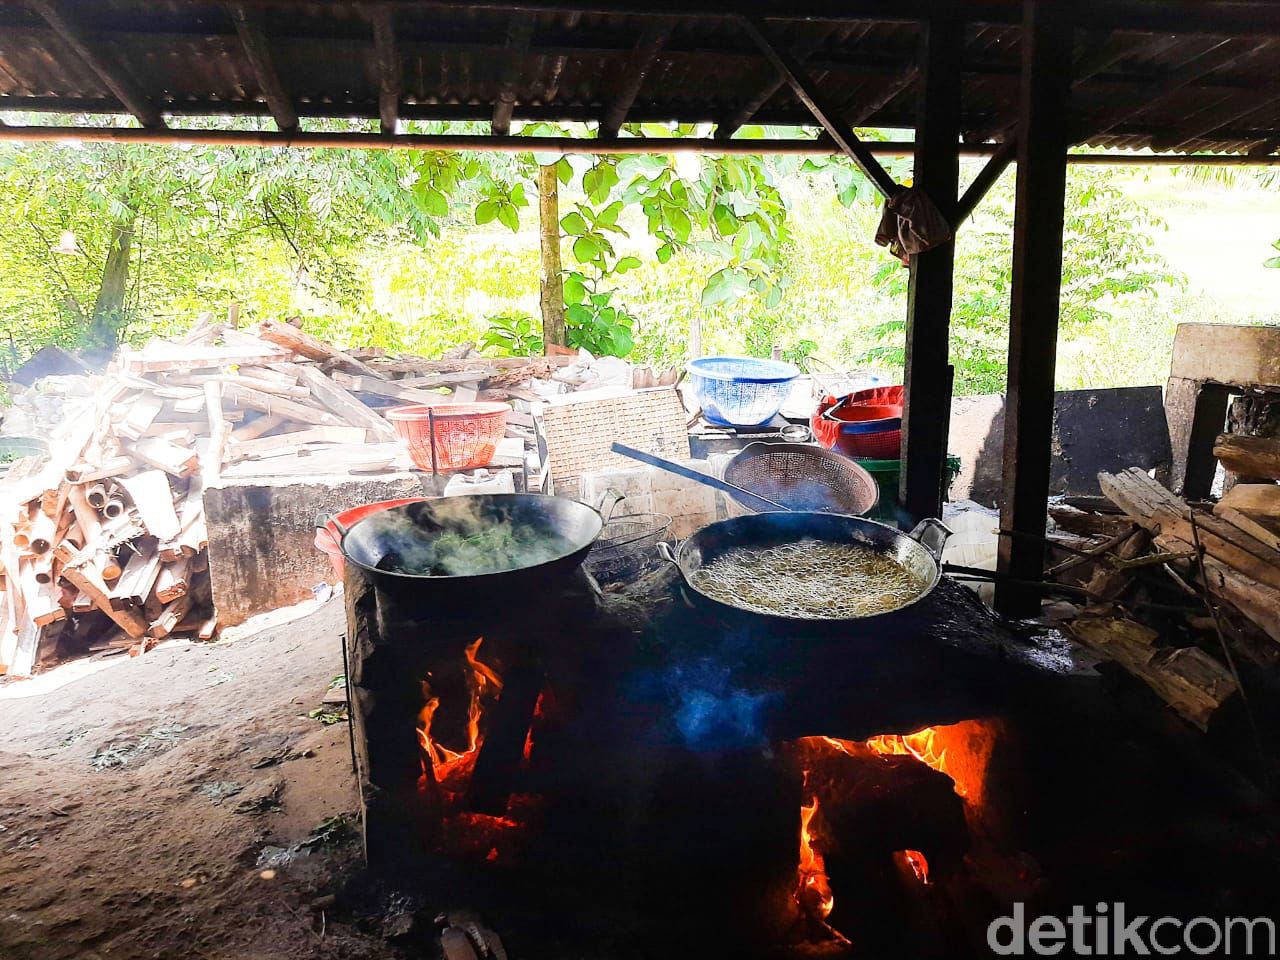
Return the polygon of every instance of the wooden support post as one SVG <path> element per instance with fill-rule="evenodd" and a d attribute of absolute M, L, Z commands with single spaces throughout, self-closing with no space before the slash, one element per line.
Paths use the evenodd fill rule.
<path fill-rule="evenodd" d="M 228 8 L 247 58 L 278 129 L 283 132 L 292 132 L 298 130 L 298 118 L 291 99 L 280 80 L 271 54 L 269 40 L 245 3 L 230 3 Z"/>
<path fill-rule="evenodd" d="M 1007 398 L 1003 451 L 1003 499 L 1000 526 L 1011 534 L 1000 539 L 997 571 L 1007 579 L 1026 582 L 1042 580 L 1050 463 L 1062 255 L 1072 28 L 1067 12 L 1054 0 L 1027 0 L 1024 7 L 1016 201 L 1013 249 Z M 1039 591 L 1011 583 L 996 583 L 997 608 L 1007 615 L 1033 615 L 1039 610 Z"/>
<path fill-rule="evenodd" d="M 1171 423 L 1170 428 L 1174 466 L 1171 480 L 1172 488 L 1188 499 L 1206 499 L 1210 494 L 1218 463 L 1213 448 L 1216 438 L 1224 429 L 1230 397 L 1230 388 L 1219 384 L 1191 382 L 1190 421 L 1182 421 L 1186 426 Z M 1171 379 L 1167 391 L 1171 401 L 1179 392 Z"/>
<path fill-rule="evenodd" d="M 402 81 L 401 63 L 396 47 L 393 9 L 388 4 L 381 4 L 374 7 L 370 12 L 375 48 L 375 62 L 379 83 L 379 101 L 380 133 L 389 136 L 395 134 L 399 115 L 399 104 Z"/>
<path fill-rule="evenodd" d="M 898 191 L 898 186 L 868 148 L 857 136 L 835 108 L 817 87 L 797 59 L 775 40 L 772 30 L 761 19 L 745 16 L 740 19 L 743 27 L 767 58 L 790 85 L 798 98 L 837 144 L 842 152 L 850 158 L 886 199 Z"/>
<path fill-rule="evenodd" d="M 906 336 L 905 380 L 906 398 L 902 423 L 902 461 L 899 496 L 913 522 L 926 517 L 941 517 L 951 398 L 952 373 L 949 363 L 949 322 L 952 303 L 954 239 L 932 249 L 911 257 Z M 921 52 L 923 91 L 917 125 L 915 185 L 924 190 L 950 224 L 954 216 L 959 167 L 961 27 L 955 18 L 938 16 L 924 24 Z"/>
<path fill-rule="evenodd" d="M 611 103 L 599 127 L 598 136 L 611 138 L 617 135 L 642 87 L 644 80 L 671 33 L 675 23 L 674 18 L 660 18 L 649 24 L 641 35 L 627 63 L 625 79 L 621 90 Z"/>

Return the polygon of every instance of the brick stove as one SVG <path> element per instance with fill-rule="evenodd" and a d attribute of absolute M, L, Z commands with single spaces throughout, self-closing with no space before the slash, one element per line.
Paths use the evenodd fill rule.
<path fill-rule="evenodd" d="M 1017 902 L 1064 913 L 1082 898 L 1121 899 L 1159 914 L 1191 909 L 1216 896 L 1246 908 L 1277 876 L 1275 835 L 1266 830 L 1261 792 L 1218 756 L 1220 745 L 1182 727 L 1151 701 L 1096 674 L 1058 636 L 1022 636 L 997 621 L 962 588 L 945 580 L 909 622 L 871 636 L 848 630 L 776 631 L 726 623 L 686 603 L 667 570 L 602 595 L 581 571 L 544 595 L 494 598 L 491 604 L 417 605 L 411 588 L 390 595 L 348 564 L 349 657 L 368 864 L 387 884 L 414 889 L 438 910 L 463 902 L 480 908 L 522 956 L 564 956 L 569 943 L 600 956 L 984 956 L 986 924 Z"/>

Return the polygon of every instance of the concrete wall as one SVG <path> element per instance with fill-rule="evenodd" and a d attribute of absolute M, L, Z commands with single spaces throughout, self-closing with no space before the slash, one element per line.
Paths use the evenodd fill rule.
<path fill-rule="evenodd" d="M 417 474 L 402 473 L 358 479 L 348 475 L 223 480 L 205 489 L 204 502 L 209 538 L 210 579 L 220 626 L 237 625 L 252 616 L 309 599 L 316 584 L 335 581 L 328 558 L 314 546 L 316 513 L 331 514 L 364 503 L 423 495 L 421 481 Z"/>
<path fill-rule="evenodd" d="M 1096 390 L 1062 391 L 1055 393 L 1054 450 L 1049 489 L 1055 494 L 1090 495 L 1100 493 L 1095 476 L 1102 471 L 1113 472 L 1131 466 L 1167 470 L 1171 457 L 1169 436 L 1159 387 L 1134 387 Z M 949 451 L 962 459 L 961 471 L 951 489 L 951 499 L 971 499 L 989 506 L 998 506 L 1003 488 L 1002 461 L 1004 398 L 1001 394 L 955 398 L 952 406 Z"/>

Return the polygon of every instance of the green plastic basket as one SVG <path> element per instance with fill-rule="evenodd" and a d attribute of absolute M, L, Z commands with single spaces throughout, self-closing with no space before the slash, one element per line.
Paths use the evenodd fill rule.
<path fill-rule="evenodd" d="M 865 515 L 869 518 L 892 524 L 896 523 L 900 506 L 898 498 L 901 463 L 900 459 L 868 459 L 854 458 L 855 462 L 865 469 L 875 480 L 879 489 L 879 498 L 874 508 Z M 961 459 L 950 454 L 947 458 L 947 484 L 948 490 L 960 471 Z"/>

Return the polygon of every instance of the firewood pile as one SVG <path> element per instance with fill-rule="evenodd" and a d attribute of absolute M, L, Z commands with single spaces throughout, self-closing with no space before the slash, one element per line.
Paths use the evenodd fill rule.
<path fill-rule="evenodd" d="M 0 673 L 28 676 L 41 661 L 61 660 L 66 652 L 144 651 L 166 637 L 213 638 L 217 625 L 210 598 L 203 489 L 226 469 L 245 461 L 384 442 L 392 452 L 400 451 L 394 427 L 355 393 L 397 401 L 439 403 L 476 397 L 502 399 L 523 394 L 529 377 L 548 374 L 560 364 L 555 360 L 372 358 L 371 362 L 337 349 L 289 324 L 265 321 L 251 332 L 234 327 L 234 313 L 229 323 L 216 323 L 207 315 L 184 337 L 121 351 L 103 376 L 95 379 L 86 408 L 66 417 L 50 439 L 49 458 L 18 461 L 0 486 Z M 512 430 L 524 430 L 517 415 Z"/>
<path fill-rule="evenodd" d="M 1270 483 L 1236 485 L 1216 504 L 1187 503 L 1136 467 L 1117 474 L 1099 474 L 1103 498 L 1050 508 L 1055 525 L 1072 536 L 1055 542 L 1068 555 L 1047 570 L 1050 579 L 1070 586 L 1082 605 L 1066 627 L 1076 638 L 1139 677 L 1183 717 L 1204 728 L 1215 711 L 1238 690 L 1237 660 L 1270 668 L 1280 661 L 1280 486 Z"/>

